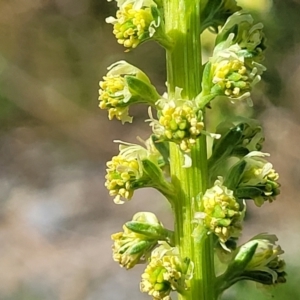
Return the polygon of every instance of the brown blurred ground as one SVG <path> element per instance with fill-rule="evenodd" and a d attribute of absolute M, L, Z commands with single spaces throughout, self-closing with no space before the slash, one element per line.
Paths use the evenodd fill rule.
<path fill-rule="evenodd" d="M 122 206 L 114 206 L 104 187 L 105 163 L 118 149 L 111 141 L 118 139 L 134 142 L 137 135 L 146 138 L 150 130 L 143 121 L 146 116 L 146 107 L 134 108 L 135 125 L 121 125 L 117 122 L 108 122 L 106 113 L 98 109 L 98 83 L 110 64 L 124 58 L 147 72 L 160 91 L 164 90 L 165 73 L 164 66 L 164 52 L 156 44 L 148 43 L 128 54 L 116 42 L 111 32 L 111 27 L 104 22 L 104 18 L 115 13 L 114 3 L 108 4 L 103 0 L 80 1 L 76 0 L 42 0 L 10 1 L 0 0 L 0 199 L 0 300 L 40 300 L 149 299 L 138 292 L 138 283 L 143 267 L 133 270 L 128 274 L 112 261 L 110 234 L 120 230 L 123 223 L 139 210 L 153 211 L 171 228 L 172 222 L 168 206 L 158 194 L 150 190 L 138 192 L 131 202 Z M 244 240 L 253 234 L 266 231 L 277 233 L 286 252 L 286 259 L 291 267 L 300 267 L 299 253 L 300 205 L 298 190 L 300 183 L 300 132 L 299 105 L 300 79 L 300 38 L 298 30 L 300 23 L 300 1 L 277 1 L 269 12 L 256 13 L 265 23 L 270 48 L 266 63 L 269 70 L 255 99 L 255 113 L 264 125 L 267 139 L 264 151 L 272 153 L 272 161 L 281 176 L 282 194 L 273 205 L 265 204 L 262 209 L 250 207 L 248 218 L 250 226 L 245 229 Z M 290 278 L 296 283 L 300 278 Z"/>

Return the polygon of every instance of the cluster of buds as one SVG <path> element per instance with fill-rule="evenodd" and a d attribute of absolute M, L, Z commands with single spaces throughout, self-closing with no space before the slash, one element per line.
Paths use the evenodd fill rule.
<path fill-rule="evenodd" d="M 166 242 L 162 242 L 160 246 L 153 251 L 151 255 L 150 262 L 142 275 L 142 280 L 140 285 L 141 291 L 147 293 L 152 296 L 154 300 L 171 300 L 170 294 L 173 290 L 181 293 L 189 289 L 189 282 L 193 275 L 193 263 L 188 258 L 184 259 L 181 258 L 176 247 L 171 247 Z"/>
<path fill-rule="evenodd" d="M 196 139 L 200 136 L 203 130 L 204 126 L 202 111 L 196 105 L 195 101 L 187 100 L 182 99 L 181 94 L 182 89 L 176 88 L 174 98 L 164 98 L 159 100 L 156 104 L 158 108 L 158 120 L 154 119 L 150 112 L 150 126 L 152 126 L 153 131 L 159 140 L 173 142 L 179 145 L 180 149 L 184 152 L 190 152 L 192 146 L 196 143 Z"/>
<path fill-rule="evenodd" d="M 224 249 L 227 249 L 226 243 L 230 238 L 235 237 L 239 237 L 242 229 L 242 222 L 244 217 L 245 211 L 245 205 L 243 210 L 241 210 L 240 206 L 233 194 L 233 192 L 223 185 L 222 178 L 215 181 L 214 186 L 206 191 L 202 198 L 203 212 L 199 212 L 195 214 L 195 219 L 202 220 L 203 224 L 206 228 L 208 232 L 216 235 L 220 243 Z"/>

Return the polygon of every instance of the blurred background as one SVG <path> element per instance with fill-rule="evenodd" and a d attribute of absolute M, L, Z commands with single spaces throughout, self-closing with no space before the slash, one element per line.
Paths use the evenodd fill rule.
<path fill-rule="evenodd" d="M 159 194 L 151 190 L 138 191 L 133 200 L 122 206 L 115 205 L 104 187 L 105 162 L 118 152 L 114 139 L 135 142 L 137 136 L 147 138 L 151 129 L 143 120 L 148 116 L 146 107 L 138 106 L 131 109 L 134 119 L 133 125 L 122 125 L 116 121 L 108 122 L 107 113 L 98 109 L 98 84 L 110 64 L 123 58 L 145 71 L 160 92 L 164 92 L 165 72 L 164 52 L 156 43 L 147 43 L 127 54 L 115 40 L 111 26 L 105 23 L 105 17 L 115 15 L 115 3 L 108 3 L 104 0 L 28 0 L 24 1 L 0 0 L 0 245 L 0 300 L 100 300 L 151 299 L 147 296 L 140 294 L 138 285 L 144 265 L 127 272 L 112 261 L 110 235 L 121 230 L 122 224 L 138 211 L 153 211 L 167 227 L 172 228 L 172 218 L 169 207 Z M 298 191 L 300 184 L 300 104 L 298 98 L 300 91 L 300 17 L 300 1 L 243 0 L 237 2 L 253 12 L 257 21 L 264 21 L 269 48 L 265 63 L 268 69 L 253 98 L 255 105 L 252 114 L 261 120 L 265 128 L 266 140 L 264 151 L 272 153 L 271 160 L 281 177 L 282 193 L 273 204 L 265 204 L 260 210 L 250 204 L 242 242 L 261 232 L 276 233 L 285 252 L 288 274 L 288 283 L 270 291 L 260 290 L 251 285 L 252 289 L 245 289 L 245 284 L 230 289 L 224 299 L 248 300 L 257 299 L 300 299 L 299 275 L 300 261 L 300 202 Z M 211 34 L 205 33 L 203 41 L 206 50 L 210 50 L 213 42 Z M 212 125 L 215 119 L 211 116 Z"/>

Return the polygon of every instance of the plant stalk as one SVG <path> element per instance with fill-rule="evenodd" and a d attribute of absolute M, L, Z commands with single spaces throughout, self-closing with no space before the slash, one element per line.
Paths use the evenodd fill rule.
<path fill-rule="evenodd" d="M 194 273 L 189 292 L 178 296 L 180 300 L 216 300 L 214 288 L 215 281 L 212 236 L 206 236 L 201 239 L 194 239 L 192 235 L 195 225 L 193 222 L 194 218 L 195 212 L 199 210 L 199 206 L 196 201 L 196 197 L 200 194 L 206 192 L 208 179 L 207 164 L 206 139 L 203 135 L 193 147 L 191 153 L 192 163 L 192 167 L 188 168 L 183 168 L 184 160 L 182 153 L 176 144 L 170 142 L 171 178 L 176 190 L 175 192 L 176 196 L 174 208 L 175 218 L 175 242 L 179 250 L 182 257 L 189 257 L 195 266 Z M 201 92 L 202 63 L 201 54 L 200 28 L 201 26 L 201 0 L 164 0 L 166 34 L 171 36 L 175 44 L 172 50 L 167 50 L 167 73 L 168 91 L 169 95 L 173 95 L 176 87 L 183 88 L 182 92 L 183 98 L 192 99 Z"/>

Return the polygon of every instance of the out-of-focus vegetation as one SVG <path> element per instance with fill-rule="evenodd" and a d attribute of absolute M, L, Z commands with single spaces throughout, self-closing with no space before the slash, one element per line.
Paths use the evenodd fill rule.
<path fill-rule="evenodd" d="M 149 130 L 148 125 L 143 122 L 147 114 L 147 108 L 137 107 L 133 110 L 135 126 L 123 126 L 117 122 L 109 122 L 105 112 L 98 110 L 98 83 L 111 63 L 125 58 L 145 71 L 160 91 L 164 91 L 165 74 L 164 51 L 155 44 L 147 43 L 125 56 L 122 47 L 117 44 L 111 31 L 111 26 L 105 24 L 105 17 L 115 14 L 115 5 L 104 0 L 37 0 L 15 1 L 0 0 L 0 204 L 0 300 L 41 300 L 148 299 L 137 291 L 139 278 L 143 266 L 128 277 L 112 260 L 110 234 L 119 230 L 124 221 L 129 220 L 137 210 L 147 210 L 155 212 L 158 216 L 169 214 L 169 208 L 156 193 L 147 190 L 139 192 L 131 202 L 116 209 L 104 188 L 105 163 L 117 150 L 114 139 L 134 141 L 136 136 L 147 137 Z M 289 275 L 287 284 L 272 292 L 275 300 L 300 299 L 299 276 L 297 270 L 300 266 L 299 253 L 300 203 L 298 189 L 300 182 L 300 134 L 300 105 L 298 99 L 300 92 L 300 66 L 299 0 L 273 1 L 269 0 L 239 1 L 255 12 L 255 16 L 264 22 L 269 48 L 265 63 L 268 69 L 261 84 L 261 90 L 253 98 L 255 103 L 254 112 L 264 125 L 267 138 L 265 152 L 272 151 L 272 161 L 281 175 L 282 195 L 272 204 L 266 204 L 260 209 L 250 207 L 247 220 L 253 225 L 244 233 L 244 240 L 257 233 L 266 231 L 278 234 L 281 245 L 285 249 Z M 236 289 L 231 289 L 226 299 L 268 299 L 268 293 L 257 291 L 244 293 L 242 284 Z M 206 34 L 203 42 L 208 50 L 211 46 L 210 35 Z M 220 112 L 219 117 L 231 112 L 231 105 Z M 166 225 L 172 226 L 172 219 Z M 213 125 L 213 115 L 210 121 Z"/>

